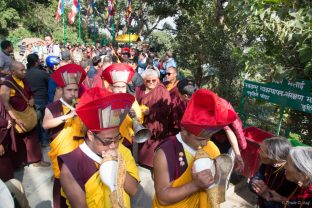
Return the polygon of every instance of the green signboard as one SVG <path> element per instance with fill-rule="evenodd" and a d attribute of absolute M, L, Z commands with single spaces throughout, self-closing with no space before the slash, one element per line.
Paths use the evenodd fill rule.
<path fill-rule="evenodd" d="M 292 82 L 285 80 L 282 82 L 263 83 L 259 83 L 247 80 L 245 80 L 244 83 L 243 96 L 245 96 L 267 101 L 273 103 L 277 104 L 281 106 L 301 111 L 312 114 L 312 92 L 311 94 L 312 82 L 310 81 L 302 81 Z"/>
<path fill-rule="evenodd" d="M 244 115 L 244 124 L 248 116 L 249 113 L 243 112 L 244 100 L 245 97 L 249 97 L 265 101 L 276 104 L 280 106 L 280 115 L 276 132 L 276 135 L 279 135 L 280 130 L 283 116 L 285 108 L 288 108 L 312 114 L 312 81 L 302 80 L 304 81 L 292 81 L 284 80 L 280 82 L 275 81 L 271 83 L 261 83 L 245 80 L 240 108 L 240 115 Z"/>

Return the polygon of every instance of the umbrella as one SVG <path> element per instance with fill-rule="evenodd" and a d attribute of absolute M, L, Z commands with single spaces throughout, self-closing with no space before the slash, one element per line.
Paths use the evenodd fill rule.
<path fill-rule="evenodd" d="M 139 35 L 135 34 L 121 34 L 123 35 L 119 35 L 114 39 L 118 42 L 125 43 L 131 42 L 135 42 L 140 41 Z"/>
<path fill-rule="evenodd" d="M 27 43 L 25 44 L 27 45 L 39 42 L 45 43 L 43 42 L 45 41 L 39 38 L 33 37 L 30 38 L 25 38 L 21 40 L 18 44 L 18 45 L 22 45 L 23 42 Z"/>

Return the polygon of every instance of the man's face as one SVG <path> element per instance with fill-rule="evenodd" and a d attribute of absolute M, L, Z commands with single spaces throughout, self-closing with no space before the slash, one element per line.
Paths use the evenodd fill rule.
<path fill-rule="evenodd" d="M 94 132 L 88 131 L 87 133 L 89 141 L 90 147 L 95 153 L 101 156 L 103 153 L 109 150 L 117 150 L 118 146 L 119 143 L 122 137 L 121 136 L 119 130 L 119 128 L 112 128 L 114 129 L 109 129 L 98 132 Z"/>
<path fill-rule="evenodd" d="M 166 70 L 166 75 L 167 81 L 172 82 L 174 82 L 176 79 L 176 72 L 174 68 L 170 67 Z"/>
<path fill-rule="evenodd" d="M 13 45 L 10 45 L 7 49 L 8 53 L 12 53 L 14 49 Z"/>
<path fill-rule="evenodd" d="M 126 83 L 122 82 L 117 82 L 115 83 L 111 86 L 113 94 L 114 93 L 126 93 L 127 87 Z"/>
<path fill-rule="evenodd" d="M 208 137 L 202 137 L 196 136 L 193 134 L 189 132 L 184 129 L 181 130 L 182 137 L 184 142 L 189 145 L 189 146 L 195 150 L 197 150 L 199 146 L 203 147 L 206 146 L 206 145 L 210 138 Z"/>
<path fill-rule="evenodd" d="M 144 80 L 144 84 L 146 88 L 150 90 L 154 89 L 157 85 L 158 83 L 158 79 L 159 81 L 158 77 L 151 76 L 147 76 Z"/>
<path fill-rule="evenodd" d="M 45 39 L 46 46 L 47 45 L 51 45 L 52 43 L 52 38 L 50 36 L 46 36 Z"/>
<path fill-rule="evenodd" d="M 13 75 L 19 79 L 24 79 L 26 74 L 26 70 L 24 65 L 23 64 L 19 64 L 15 67 L 17 68 L 13 70 Z"/>
<path fill-rule="evenodd" d="M 70 84 L 63 87 L 63 93 L 62 97 L 67 103 L 71 104 L 73 100 L 73 99 L 77 99 L 78 97 L 78 90 L 79 88 L 77 84 Z"/>

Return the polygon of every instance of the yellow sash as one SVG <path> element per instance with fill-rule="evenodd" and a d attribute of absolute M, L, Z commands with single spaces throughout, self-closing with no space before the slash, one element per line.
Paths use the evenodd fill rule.
<path fill-rule="evenodd" d="M 101 181 L 99 171 L 96 171 L 92 176 L 87 182 L 85 185 L 86 200 L 88 208 L 111 208 L 112 206 L 110 195 L 111 192 L 109 188 Z M 133 177 L 139 182 L 140 181 L 139 177 L 139 173 L 135 162 L 132 156 L 130 151 L 123 145 L 119 143 L 118 150 L 122 157 L 125 161 L 126 169 L 127 173 L 131 175 Z M 127 208 L 130 208 L 130 197 L 124 190 L 123 195 L 123 201 Z M 68 204 L 70 208 L 71 207 L 69 203 L 67 199 L 67 206 Z M 65 196 L 65 195 L 62 189 L 62 195 Z"/>
<path fill-rule="evenodd" d="M 132 143 L 132 139 L 134 135 L 134 133 L 132 125 L 132 120 L 130 116 L 128 114 L 122 123 L 120 127 L 120 132 L 123 138 L 125 138 L 131 143 Z M 132 106 L 132 110 L 133 108 L 137 116 L 138 117 L 141 124 L 143 123 L 143 115 L 140 107 L 137 101 L 138 100 L 135 100 Z"/>
<path fill-rule="evenodd" d="M 65 124 L 63 129 L 57 136 L 50 144 L 51 149 L 48 154 L 52 162 L 52 166 L 55 178 L 59 178 L 60 176 L 60 170 L 58 165 L 57 156 L 65 154 L 70 152 L 77 148 L 82 142 L 83 144 L 84 139 L 80 139 L 78 140 L 74 139 L 74 136 L 79 137 L 83 137 L 84 135 L 82 131 L 82 123 L 79 117 L 75 115 L 75 117 L 67 120 Z M 63 111 L 64 115 L 68 113 L 70 109 L 62 104 L 63 108 Z"/>
<path fill-rule="evenodd" d="M 170 91 L 175 87 L 176 87 L 179 82 L 179 80 L 176 80 L 175 83 L 168 83 L 166 87 L 168 91 Z"/>
<path fill-rule="evenodd" d="M 111 200 L 109 196 L 111 192 L 109 188 L 105 185 L 103 183 L 100 178 L 99 172 L 97 171 L 87 182 L 85 185 L 86 195 L 86 200 L 88 207 L 89 208 L 110 208 L 112 207 Z M 132 156 L 130 151 L 124 146 L 120 144 L 118 148 L 118 150 L 122 157 L 125 161 L 126 167 L 126 171 L 133 177 L 138 181 L 140 181 L 139 178 L 138 170 L 135 162 Z M 123 200 L 127 208 L 130 208 L 130 197 L 124 190 L 123 195 Z"/>
<path fill-rule="evenodd" d="M 182 208 L 209 208 L 211 207 L 205 190 L 203 190 L 195 193 L 181 201 L 174 204 L 168 205 L 161 205 L 158 200 L 156 194 L 153 201 L 153 207 L 156 208 L 177 208 L 175 207 Z M 174 181 L 173 182 L 172 187 L 178 187 L 188 183 L 192 181 L 192 168 L 194 160 L 194 156 L 190 162 L 188 158 L 188 167 L 184 173 L 178 178 Z M 211 141 L 208 141 L 207 145 L 203 148 L 212 159 L 213 159 L 220 155 L 220 152 L 216 145 Z"/>

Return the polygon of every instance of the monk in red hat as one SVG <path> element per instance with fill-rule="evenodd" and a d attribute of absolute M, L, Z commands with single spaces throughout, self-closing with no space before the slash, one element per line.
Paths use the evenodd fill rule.
<path fill-rule="evenodd" d="M 127 85 L 131 80 L 134 74 L 134 69 L 130 66 L 126 64 L 122 63 L 116 63 L 111 65 L 105 69 L 102 74 L 102 78 L 110 84 L 110 89 L 111 89 L 113 93 L 126 93 L 127 91 Z M 120 127 L 120 132 L 123 138 L 126 138 L 126 140 L 123 140 L 123 144 L 127 147 L 131 149 L 133 142 L 134 133 L 133 129 L 133 125 L 132 118 L 137 119 L 141 124 L 143 121 L 143 115 L 140 107 L 137 101 L 135 100 L 130 110 L 131 118 L 128 114 Z"/>
<path fill-rule="evenodd" d="M 24 65 L 20 62 L 13 61 L 10 66 L 10 70 L 12 71 L 12 75 L 7 77 L 1 86 L 1 95 L 3 103 L 9 115 L 14 122 L 15 127 L 20 129 L 19 133 L 15 132 L 16 146 L 17 152 L 18 153 L 14 154 L 13 161 L 15 162 L 15 166 L 20 166 L 27 163 L 31 163 L 35 166 L 48 167 L 50 164 L 46 162 L 42 161 L 42 156 L 40 144 L 39 144 L 37 128 L 35 128 L 36 124 L 30 130 L 32 121 L 28 122 L 25 120 L 29 115 L 24 112 L 28 109 L 32 111 L 27 111 L 29 112 L 34 111 L 34 100 L 33 95 L 30 89 L 29 85 L 25 79 L 26 70 Z M 18 114 L 24 115 L 24 119 L 20 116 L 19 118 Z M 34 124 L 38 118 L 34 118 Z M 28 127 L 26 130 L 26 125 Z"/>
<path fill-rule="evenodd" d="M 121 136 L 119 132 L 120 125 L 129 111 L 134 99 L 132 95 L 124 93 L 113 94 L 112 92 L 99 88 L 91 88 L 82 96 L 76 110 L 78 115 L 85 125 L 87 130 L 85 140 L 86 141 L 73 151 L 67 154 L 59 156 L 59 162 L 61 166 L 61 182 L 62 188 L 71 207 L 87 207 L 91 208 L 106 207 L 130 207 L 130 196 L 134 196 L 137 192 L 139 179 L 138 170 L 130 151 L 120 143 Z"/>
<path fill-rule="evenodd" d="M 51 149 L 48 154 L 51 160 L 54 174 L 53 195 L 53 207 L 58 208 L 63 207 L 67 204 L 65 198 L 61 197 L 61 188 L 59 179 L 60 177 L 60 171 L 57 160 L 57 157 L 70 152 L 79 146 L 83 142 L 84 134 L 82 130 L 83 126 L 80 118 L 76 116 L 76 108 L 79 86 L 86 77 L 86 72 L 81 66 L 74 64 L 68 64 L 61 67 L 52 74 L 51 77 L 57 84 L 60 89 L 61 89 L 62 95 L 60 99 L 47 105 L 43 121 L 43 128 L 49 130 L 51 137 L 50 145 Z"/>
<path fill-rule="evenodd" d="M 205 89 L 201 89 L 194 93 L 183 116 L 181 123 L 181 132 L 175 136 L 170 137 L 163 143 L 159 145 L 154 158 L 154 178 L 155 190 L 154 207 L 160 208 L 164 207 L 203 208 L 211 207 L 211 199 L 207 198 L 206 190 L 214 181 L 212 173 L 209 169 L 205 169 L 199 172 L 194 172 L 194 161 L 200 149 L 204 151 L 208 158 L 213 159 L 217 158 L 220 154 L 219 150 L 214 143 L 210 141 L 210 137 L 216 132 L 220 130 L 225 126 L 234 121 L 237 117 L 236 113 L 225 106 L 217 95 L 210 91 Z M 232 168 L 228 166 L 228 171 Z"/>

